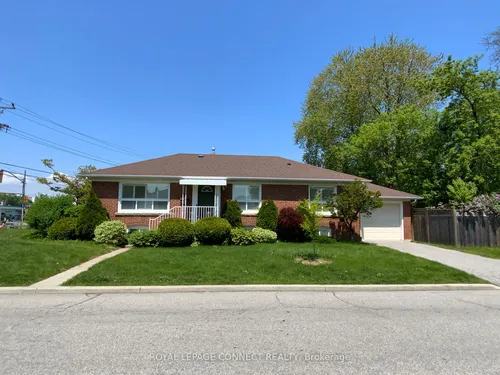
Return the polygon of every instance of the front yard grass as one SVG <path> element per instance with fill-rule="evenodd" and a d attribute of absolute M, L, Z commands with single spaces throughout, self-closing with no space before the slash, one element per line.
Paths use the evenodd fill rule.
<path fill-rule="evenodd" d="M 491 258 L 500 259 L 500 247 L 460 247 L 451 245 L 435 244 L 431 244 L 434 246 L 440 247 L 445 249 L 449 249 L 459 251 Z"/>
<path fill-rule="evenodd" d="M 297 263 L 296 258 L 311 253 L 312 244 L 277 243 L 275 244 L 260 244 L 246 247 L 232 246 L 205 246 L 182 248 L 135 248 L 116 257 L 103 261 L 85 272 L 68 281 L 65 285 L 172 285 L 245 284 L 411 284 L 434 283 L 488 283 L 464 272 L 441 264 L 390 249 L 373 245 L 352 243 L 318 244 L 318 257 L 332 261 L 331 263 L 314 266 Z"/>
<path fill-rule="evenodd" d="M 5 229 L 0 231 L 0 286 L 27 286 L 75 266 L 102 254 L 109 252 L 113 248 L 106 245 L 98 245 L 92 242 L 70 241 L 55 241 L 44 239 L 35 239 L 30 237 L 31 231 L 24 229 Z"/>

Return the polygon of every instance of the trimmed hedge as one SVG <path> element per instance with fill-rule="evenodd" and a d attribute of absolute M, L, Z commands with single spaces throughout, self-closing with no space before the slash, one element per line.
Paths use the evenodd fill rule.
<path fill-rule="evenodd" d="M 127 241 L 126 235 L 127 229 L 124 223 L 120 221 L 105 221 L 97 226 L 94 232 L 94 241 L 97 243 L 109 244 L 121 247 L 125 245 Z"/>
<path fill-rule="evenodd" d="M 253 232 L 251 231 L 246 230 L 242 228 L 236 228 L 231 230 L 231 243 L 234 245 L 242 246 L 251 245 L 256 243 L 256 240 Z"/>
<path fill-rule="evenodd" d="M 307 241 L 307 237 L 302 227 L 303 219 L 301 215 L 294 209 L 290 207 L 282 209 L 279 214 L 277 232 L 277 236 L 280 241 L 291 242 L 303 242 Z"/>
<path fill-rule="evenodd" d="M 277 233 L 271 230 L 265 229 L 258 227 L 256 227 L 252 229 L 252 230 L 256 243 L 273 243 L 277 241 Z"/>
<path fill-rule="evenodd" d="M 65 216 L 65 210 L 73 206 L 73 201 L 72 197 L 65 195 L 51 196 L 39 195 L 31 207 L 27 210 L 26 221 L 30 227 L 36 231 L 36 233 L 44 237 L 47 236 L 48 229 L 57 221 Z"/>
<path fill-rule="evenodd" d="M 231 232 L 231 226 L 227 220 L 222 218 L 216 217 L 208 217 L 200 220 L 195 223 L 195 229 L 196 239 L 200 244 L 207 245 L 221 245 L 228 242 L 230 238 Z"/>
<path fill-rule="evenodd" d="M 81 212 L 78 218 L 76 231 L 78 239 L 85 240 L 91 240 L 94 236 L 94 232 L 97 226 L 103 222 L 109 220 L 109 215 L 99 199 L 93 190 L 89 194 L 89 196 L 84 206 L 81 210 Z"/>
<path fill-rule="evenodd" d="M 77 219 L 72 217 L 63 218 L 58 220 L 51 225 L 47 232 L 48 238 L 55 240 L 76 240 L 76 231 Z"/>
<path fill-rule="evenodd" d="M 257 217 L 257 222 L 256 220 L 257 227 L 270 230 L 275 231 L 277 230 L 278 216 L 278 210 L 273 200 L 265 200 L 262 204 L 258 212 Z"/>
<path fill-rule="evenodd" d="M 225 210 L 223 216 L 230 224 L 233 228 L 240 228 L 243 226 L 242 223 L 242 211 L 237 201 L 231 200 L 227 200 Z"/>
<path fill-rule="evenodd" d="M 157 230 L 140 231 L 138 230 L 133 232 L 129 235 L 128 240 L 129 244 L 135 247 L 155 247 L 159 246 L 160 240 L 159 235 Z"/>
<path fill-rule="evenodd" d="M 160 246 L 174 247 L 189 246 L 193 243 L 195 234 L 194 228 L 192 223 L 188 220 L 180 218 L 169 218 L 164 220 L 159 224 L 158 228 L 158 232 L 159 242 Z"/>

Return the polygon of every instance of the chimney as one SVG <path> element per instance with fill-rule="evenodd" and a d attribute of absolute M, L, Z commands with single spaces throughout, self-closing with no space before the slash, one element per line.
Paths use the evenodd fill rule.
<path fill-rule="evenodd" d="M 210 153 L 215 154 L 216 152 L 215 151 L 215 147 L 212 147 L 212 152 Z"/>

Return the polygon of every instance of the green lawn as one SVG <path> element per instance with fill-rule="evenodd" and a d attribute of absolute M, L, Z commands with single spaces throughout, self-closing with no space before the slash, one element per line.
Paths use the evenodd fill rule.
<path fill-rule="evenodd" d="M 75 266 L 104 253 L 109 252 L 112 248 L 105 245 L 98 245 L 91 242 L 69 241 L 55 241 L 44 239 L 34 239 L 30 237 L 31 231 L 18 229 L 5 229 L 0 231 L 0 286 L 24 286 L 29 285 Z"/>
<path fill-rule="evenodd" d="M 450 249 L 459 251 L 473 254 L 491 258 L 500 259 L 500 247 L 459 247 L 451 245 L 433 244 L 431 245 L 439 247 L 446 249 Z"/>
<path fill-rule="evenodd" d="M 276 243 L 278 244 L 262 244 L 245 247 L 231 246 L 202 246 L 190 248 L 136 248 L 98 264 L 87 271 L 68 281 L 65 285 L 172 285 L 219 284 L 400 284 L 423 283 L 486 283 L 485 281 L 456 269 L 387 248 L 364 244 L 342 243 L 318 245 L 320 258 L 331 259 L 331 263 L 312 267 L 295 262 L 296 257 L 311 252 L 312 244 L 302 244 Z"/>

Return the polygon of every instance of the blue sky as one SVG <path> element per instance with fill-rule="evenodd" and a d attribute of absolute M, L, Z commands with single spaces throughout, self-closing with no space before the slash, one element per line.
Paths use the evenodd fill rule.
<path fill-rule="evenodd" d="M 293 141 L 293 122 L 300 118 L 300 110 L 310 81 L 329 61 L 330 56 L 347 46 L 366 46 L 376 37 L 379 41 L 390 33 L 413 38 L 432 52 L 462 58 L 485 51 L 480 42 L 482 37 L 499 26 L 500 2 L 483 0 L 473 7 L 469 1 L 419 1 L 410 6 L 401 1 L 259 1 L 144 1 L 140 2 L 107 0 L 61 1 L 29 1 L 4 3 L 0 12 L 2 56 L 0 60 L 0 98 L 6 98 L 60 123 L 82 132 L 134 150 L 145 158 L 181 152 L 208 153 L 213 145 L 218 153 L 274 155 L 301 160 L 301 151 Z M 43 169 L 40 158 L 52 158 L 59 170 L 73 174 L 79 165 L 94 164 L 101 168 L 107 165 L 58 151 L 1 133 L 0 138 L 0 161 Z M 100 148 L 52 131 L 18 117 L 6 111 L 0 121 L 20 130 L 121 164 L 142 159 Z M 0 191 L 19 191 L 19 184 L 7 178 Z M 29 194 L 44 190 L 34 182 L 27 185 Z"/>

